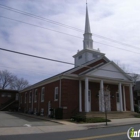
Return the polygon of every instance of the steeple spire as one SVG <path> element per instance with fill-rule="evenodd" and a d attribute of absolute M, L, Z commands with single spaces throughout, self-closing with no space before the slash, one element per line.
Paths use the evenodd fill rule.
<path fill-rule="evenodd" d="M 85 33 L 91 33 L 90 28 L 89 18 L 88 14 L 88 10 L 87 3 L 86 4 L 86 14 L 85 27 Z"/>
<path fill-rule="evenodd" d="M 85 26 L 85 31 L 84 35 L 83 48 L 86 49 L 93 49 L 93 44 L 92 35 L 90 29 L 90 25 L 88 11 L 87 0 L 86 2 L 86 13 Z"/>

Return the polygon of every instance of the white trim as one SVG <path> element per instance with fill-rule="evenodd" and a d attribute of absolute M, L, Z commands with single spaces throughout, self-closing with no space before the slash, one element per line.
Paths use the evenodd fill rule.
<path fill-rule="evenodd" d="M 22 105 L 22 94 L 20 97 L 20 102 Z"/>
<path fill-rule="evenodd" d="M 41 92 L 41 102 L 44 102 L 45 98 L 44 100 L 45 96 L 45 87 L 42 87 Z"/>
<path fill-rule="evenodd" d="M 88 110 L 90 113 L 91 109 L 91 90 L 89 88 L 88 93 Z"/>
<path fill-rule="evenodd" d="M 130 101 L 131 107 L 131 111 L 134 111 L 134 103 L 133 96 L 132 85 L 131 83 L 129 87 L 130 93 Z"/>
<path fill-rule="evenodd" d="M 140 100 L 138 100 L 138 106 L 140 106 Z"/>
<path fill-rule="evenodd" d="M 125 72 L 121 69 L 112 61 L 111 61 L 107 63 L 106 63 L 98 68 L 92 71 L 88 72 L 86 72 L 88 73 L 84 75 L 88 75 L 99 70 L 103 70 L 102 69 L 110 64 L 111 64 L 119 71 L 120 71 L 121 74 L 129 80 L 127 81 L 132 81 L 129 76 L 125 74 Z M 104 77 L 107 78 L 109 77 Z M 102 77 L 102 76 L 101 75 L 101 77 Z M 113 79 L 113 78 L 112 77 L 112 79 Z M 125 81 L 125 80 L 124 79 L 124 81 Z"/>
<path fill-rule="evenodd" d="M 29 94 L 29 103 L 33 102 L 32 101 L 32 91 L 30 91 Z"/>
<path fill-rule="evenodd" d="M 25 92 L 24 97 L 24 102 L 26 105 L 27 101 L 27 92 Z"/>
<path fill-rule="evenodd" d="M 89 87 L 88 78 L 86 76 L 85 81 L 85 112 L 89 112 L 88 106 L 89 108 L 88 103 L 88 91 Z"/>
<path fill-rule="evenodd" d="M 99 50 L 91 49 L 84 49 L 80 51 L 72 57 L 76 58 L 75 57 L 87 52 L 96 53 L 101 54 L 101 56 L 102 58 L 105 54 L 98 51 Z"/>
<path fill-rule="evenodd" d="M 140 96 L 140 91 L 137 91 L 137 96 Z"/>
<path fill-rule="evenodd" d="M 123 110 L 122 97 L 122 87 L 120 82 L 118 86 L 119 86 L 119 95 L 120 107 L 120 111 L 124 111 Z"/>
<path fill-rule="evenodd" d="M 81 88 L 82 84 L 81 86 L 81 80 L 79 80 L 79 112 L 82 112 L 82 86 Z"/>
<path fill-rule="evenodd" d="M 123 86 L 123 93 L 124 105 L 124 111 L 126 111 L 126 103 L 125 90 L 125 86 Z"/>
<path fill-rule="evenodd" d="M 105 82 L 109 82 L 113 83 L 111 82 L 118 84 L 118 82 L 121 82 L 123 84 L 127 84 L 128 85 L 134 82 L 130 81 L 128 81 L 120 79 L 114 78 L 115 79 L 112 78 L 100 76 L 94 76 L 88 75 L 84 75 L 79 77 L 83 80 L 86 78 L 84 77 L 87 77 L 91 80 L 95 80 L 99 81 L 100 80 L 104 80 Z"/>
<path fill-rule="evenodd" d="M 58 101 L 58 87 L 55 87 L 54 94 L 54 101 Z"/>

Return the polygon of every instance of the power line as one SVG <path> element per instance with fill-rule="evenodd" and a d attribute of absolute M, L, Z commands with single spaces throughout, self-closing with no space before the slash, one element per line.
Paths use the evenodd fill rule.
<path fill-rule="evenodd" d="M 15 12 L 21 14 L 32 17 L 33 18 L 34 18 L 46 21 L 54 24 L 57 25 L 67 28 L 72 29 L 79 32 L 83 32 L 84 31 L 75 27 L 70 26 L 62 23 L 51 20 L 37 15 L 33 14 L 23 11 L 17 9 L 4 5 L 0 4 L 0 8 L 1 8 Z M 105 37 L 100 35 L 96 34 L 93 33 L 93 35 L 99 38 L 105 39 L 112 42 L 127 46 L 127 47 L 131 47 L 132 49 L 132 47 L 138 49 L 140 49 L 140 48 L 129 44 L 123 43 L 119 41 Z"/>
<path fill-rule="evenodd" d="M 33 24 L 25 22 L 18 20 L 17 20 L 10 18 L 2 16 L 0 16 L 1 17 L 9 20 L 13 20 L 14 21 L 23 23 L 29 25 L 37 27 L 44 29 L 45 29 L 55 32 L 63 34 L 70 36 L 75 37 L 79 39 L 83 39 L 83 38 L 73 35 L 62 32 L 51 29 L 43 27 Z M 106 44 L 95 41 L 94 42 L 96 43 L 108 46 L 109 47 L 111 47 L 119 49 L 130 52 L 138 54 L 140 54 L 140 53 L 131 51 L 129 50 L 124 49 L 117 47 L 116 47 Z"/>
<path fill-rule="evenodd" d="M 134 53 L 139 54 L 140 54 L 140 53 L 129 50 L 117 47 L 115 47 L 111 45 L 106 44 L 95 41 L 93 42 L 103 45 L 107 45 L 105 46 L 111 47 L 122 50 Z"/>
<path fill-rule="evenodd" d="M 75 65 L 73 63 L 61 61 L 53 59 L 42 57 L 38 56 L 25 53 L 15 51 L 2 48 L 0 48 L 0 50 L 1 50 L 14 53 L 18 54 L 32 57 L 46 60 L 57 62 L 71 65 Z"/>
<path fill-rule="evenodd" d="M 0 50 L 1 50 L 13 53 L 21 55 L 23 55 L 36 58 L 41 59 L 52 61 L 61 63 L 65 64 L 74 65 L 73 63 L 61 61 L 53 59 L 43 57 L 37 56 L 30 54 L 28 54 L 20 52 L 15 51 L 2 48 L 0 48 Z M 121 73 L 121 72 L 110 70 L 99 68 L 96 69 L 107 71 L 119 73 Z M 89 68 L 94 68 L 89 66 L 80 65 L 79 67 L 84 68 L 84 67 Z M 128 73 L 124 72 L 126 74 L 130 74 L 132 73 Z"/>
<path fill-rule="evenodd" d="M 45 21 L 58 25 L 63 27 L 75 30 L 81 32 L 83 32 L 83 30 L 70 26 L 62 23 L 51 20 L 40 16 L 36 15 L 23 11 L 10 7 L 0 4 L 0 8 L 1 8 L 15 12 L 21 14 L 32 17 L 33 18 L 39 19 Z"/>
<path fill-rule="evenodd" d="M 33 26 L 38 27 L 44 29 L 45 29 L 56 32 L 67 35 L 78 38 L 83 39 L 83 38 L 69 34 L 59 31 L 58 31 L 44 27 L 39 26 L 34 24 L 29 23 L 18 20 L 7 17 L 1 16 L 0 17 L 11 20 L 18 22 L 19 22 Z"/>

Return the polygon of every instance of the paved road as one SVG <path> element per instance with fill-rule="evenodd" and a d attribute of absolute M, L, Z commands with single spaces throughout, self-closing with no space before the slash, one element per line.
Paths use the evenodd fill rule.
<path fill-rule="evenodd" d="M 0 136 L 0 140 L 128 140 L 126 133 L 127 131 L 130 127 L 134 127 L 136 131 L 140 129 L 140 125 L 138 124 L 135 125 L 129 125 L 125 126 L 111 127 L 105 128 L 91 129 L 85 130 L 64 132 L 50 133 L 34 134 L 18 135 Z"/>
<path fill-rule="evenodd" d="M 19 127 L 26 126 L 24 127 L 39 126 L 49 126 L 56 125 L 60 125 L 60 124 L 48 121 L 42 120 L 37 119 L 21 115 L 17 113 L 11 112 L 6 112 L 0 111 L 0 128 L 3 127 Z"/>

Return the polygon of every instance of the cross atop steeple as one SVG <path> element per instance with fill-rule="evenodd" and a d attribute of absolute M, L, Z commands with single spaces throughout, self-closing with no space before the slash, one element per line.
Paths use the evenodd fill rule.
<path fill-rule="evenodd" d="M 92 35 L 90 30 L 90 26 L 89 19 L 88 11 L 87 0 L 86 2 L 86 13 L 85 26 L 84 40 L 83 43 L 84 43 L 83 46 L 84 49 L 93 49 L 93 44 Z"/>

